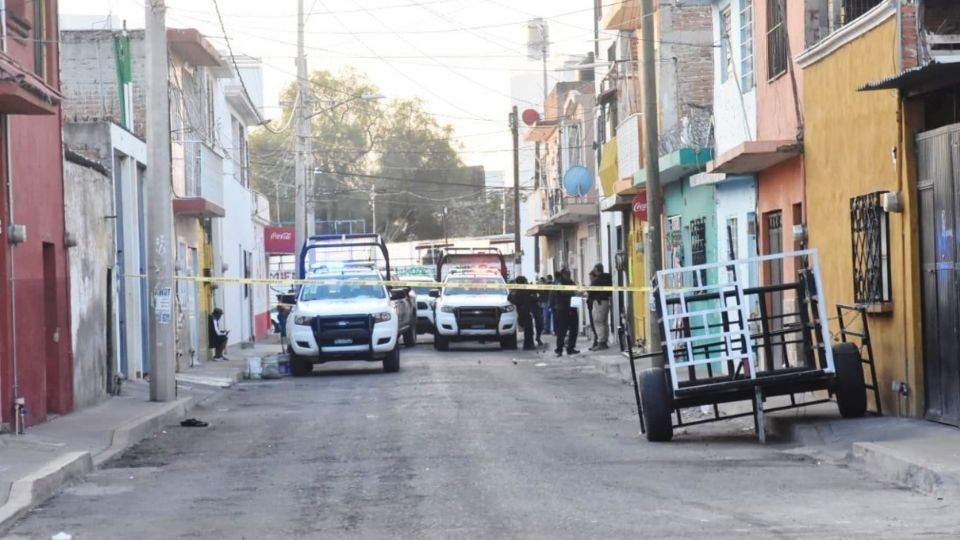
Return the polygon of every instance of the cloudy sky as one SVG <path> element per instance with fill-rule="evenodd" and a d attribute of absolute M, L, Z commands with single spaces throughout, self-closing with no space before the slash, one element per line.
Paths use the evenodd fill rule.
<path fill-rule="evenodd" d="M 351 65 L 369 74 L 387 97 L 420 97 L 440 120 L 452 124 L 465 148 L 464 159 L 469 165 L 483 165 L 492 171 L 511 171 L 510 139 L 506 118 L 510 108 L 511 78 L 517 75 L 540 76 L 540 63 L 526 59 L 526 22 L 533 17 L 545 17 L 550 25 L 551 69 L 558 68 L 572 55 L 581 55 L 593 49 L 592 0 L 304 0 L 310 14 L 305 32 L 309 69 L 337 69 Z M 276 114 L 277 94 L 295 75 L 297 0 L 218 0 L 234 53 L 262 58 L 267 118 Z M 167 26 L 199 28 L 220 50 L 225 48 L 213 0 L 168 0 Z M 127 22 L 129 28 L 142 28 L 144 15 L 143 0 L 60 0 L 61 15 L 87 15 Z M 541 108 L 540 98 L 535 102 L 520 102 L 519 107 Z"/>

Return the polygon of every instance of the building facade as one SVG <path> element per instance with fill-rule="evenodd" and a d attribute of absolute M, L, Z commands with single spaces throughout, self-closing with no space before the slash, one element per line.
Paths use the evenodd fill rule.
<path fill-rule="evenodd" d="M 49 414 L 62 414 L 71 411 L 74 405 L 68 262 L 69 256 L 64 219 L 64 193 L 61 106 L 57 18 L 58 6 L 56 0 L 7 1 L 0 56 L 0 215 L 2 239 L 0 245 L 0 421 L 5 427 L 13 424 L 17 408 L 21 408 L 27 426 L 44 421 Z"/>

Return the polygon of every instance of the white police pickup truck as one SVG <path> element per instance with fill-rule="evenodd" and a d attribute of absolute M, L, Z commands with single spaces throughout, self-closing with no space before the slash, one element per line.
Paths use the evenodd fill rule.
<path fill-rule="evenodd" d="M 515 306 L 508 300 L 508 290 L 504 287 L 505 281 L 501 275 L 493 273 L 470 272 L 470 270 L 451 274 L 443 281 L 443 288 L 438 291 L 431 291 L 431 295 L 436 299 L 434 311 L 435 323 L 435 334 L 434 345 L 437 350 L 448 350 L 450 342 L 475 341 L 499 341 L 501 349 L 517 349 L 517 337 L 518 319 Z M 471 284 L 484 286 L 484 288 L 472 288 L 457 284 Z"/>
<path fill-rule="evenodd" d="M 287 333 L 290 344 L 291 375 L 308 376 L 314 364 L 340 360 L 382 361 L 385 372 L 397 372 L 400 366 L 399 335 L 414 333 L 414 341 L 406 340 L 407 347 L 415 344 L 414 309 L 408 288 L 387 288 L 375 262 L 366 261 L 317 261 L 314 250 L 335 249 L 349 246 L 350 250 L 372 246 L 381 248 L 386 260 L 386 247 L 377 235 L 337 235 L 312 237 L 301 253 L 300 276 L 306 282 L 300 286 L 296 303 L 287 321 Z M 387 258 L 386 270 L 389 281 L 389 262 Z"/>

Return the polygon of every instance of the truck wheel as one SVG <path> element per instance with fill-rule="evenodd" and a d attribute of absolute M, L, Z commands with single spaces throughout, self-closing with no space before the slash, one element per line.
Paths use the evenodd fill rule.
<path fill-rule="evenodd" d="M 501 350 L 516 350 L 518 347 L 518 337 L 516 333 L 515 333 L 510 336 L 500 338 Z"/>
<path fill-rule="evenodd" d="M 839 412 L 843 418 L 857 418 L 865 415 L 867 404 L 867 395 L 863 370 L 860 354 L 856 344 L 847 342 L 834 345 L 833 352 L 836 375 L 835 391 Z"/>
<path fill-rule="evenodd" d="M 663 368 L 647 368 L 640 375 L 641 401 L 647 440 L 653 442 L 667 442 L 672 439 L 673 431 L 671 415 L 673 408 L 672 392 L 668 385 L 667 379 Z"/>
<path fill-rule="evenodd" d="M 434 340 L 434 345 L 435 349 L 441 351 L 445 351 L 449 350 L 449 339 L 446 337 L 436 333 Z"/>
<path fill-rule="evenodd" d="M 290 371 L 292 376 L 297 377 L 303 377 L 312 373 L 313 364 L 301 356 L 294 354 L 290 354 Z"/>
<path fill-rule="evenodd" d="M 399 371 L 400 367 L 400 350 L 399 346 L 396 346 L 383 361 L 383 370 L 387 373 L 394 373 Z"/>
<path fill-rule="evenodd" d="M 404 346 L 408 348 L 414 347 L 417 342 L 417 334 L 415 325 L 411 325 L 409 329 L 405 332 L 403 336 Z"/>

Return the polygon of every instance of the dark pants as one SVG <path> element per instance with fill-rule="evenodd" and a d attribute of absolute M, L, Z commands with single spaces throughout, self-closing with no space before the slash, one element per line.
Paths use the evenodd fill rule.
<path fill-rule="evenodd" d="M 533 311 L 533 316 L 535 327 L 536 335 L 536 339 L 539 341 L 541 337 L 544 330 L 544 318 L 543 320 L 544 309 L 538 305 Z"/>
<path fill-rule="evenodd" d="M 535 329 L 533 316 L 529 311 L 519 312 L 519 324 L 523 331 L 523 349 L 534 349 L 534 337 Z"/>
<path fill-rule="evenodd" d="M 222 357 L 225 348 L 227 344 L 228 339 L 226 335 L 216 335 L 212 337 L 213 341 L 214 342 L 210 344 L 215 348 L 215 357 L 218 358 Z"/>
<path fill-rule="evenodd" d="M 559 354 L 566 348 L 568 353 L 575 350 L 576 342 L 578 335 L 578 325 L 577 312 L 575 308 L 564 308 L 556 307 L 553 311 L 556 333 L 556 345 L 555 352 Z"/>

